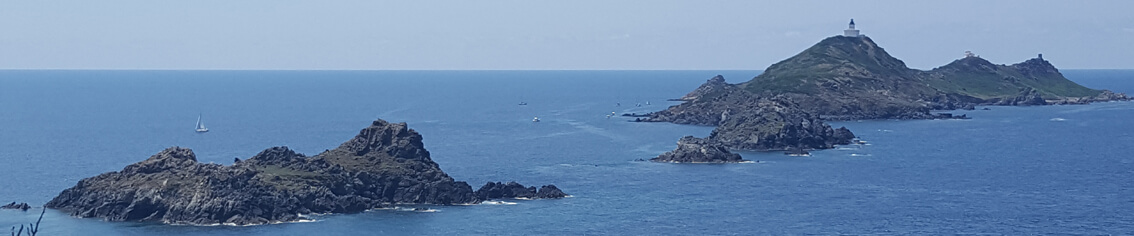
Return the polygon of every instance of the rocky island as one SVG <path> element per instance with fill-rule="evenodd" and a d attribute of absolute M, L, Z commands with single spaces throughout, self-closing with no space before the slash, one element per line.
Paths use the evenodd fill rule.
<path fill-rule="evenodd" d="M 696 138 L 692 136 L 685 136 L 677 142 L 677 149 L 662 154 L 657 157 L 650 159 L 650 161 L 659 162 L 684 163 L 738 163 L 744 161 L 740 155 L 731 152 L 720 144 L 708 139 Z"/>
<path fill-rule="evenodd" d="M 474 193 L 480 199 L 494 199 L 507 198 L 530 199 L 538 199 L 543 198 L 550 199 L 567 197 L 568 195 L 564 193 L 554 185 L 546 185 L 541 187 L 537 190 L 536 186 L 526 187 L 515 182 L 510 182 L 506 184 L 499 182 L 488 182 Z"/>
<path fill-rule="evenodd" d="M 26 211 L 32 207 L 26 203 L 21 203 L 11 202 L 11 203 L 1 206 L 0 205 L 0 209 L 12 209 L 17 210 Z"/>
<path fill-rule="evenodd" d="M 836 145 L 850 144 L 855 135 L 844 127 L 834 128 L 822 121 L 819 117 L 799 108 L 798 104 L 790 97 L 785 96 L 761 97 L 746 91 L 735 85 L 725 83 L 723 77 L 718 75 L 681 99 L 689 101 L 658 112 L 650 113 L 648 117 L 636 119 L 642 122 L 669 122 L 681 124 L 716 126 L 708 138 L 701 139 L 687 136 L 677 143 L 679 148 L 650 160 L 660 162 L 691 163 L 718 163 L 741 162 L 739 156 L 728 151 L 729 149 L 738 150 L 777 151 L 832 148 Z M 709 152 L 703 150 L 717 150 Z"/>
<path fill-rule="evenodd" d="M 424 147 L 421 135 L 403 123 L 390 123 L 383 120 L 376 120 L 352 139 L 331 150 L 309 157 L 284 147 L 269 148 L 246 160 L 239 160 L 231 166 L 198 163 L 192 150 L 178 147 L 168 148 L 143 161 L 129 165 L 120 171 L 106 173 L 79 181 L 74 187 L 65 190 L 45 205 L 79 217 L 101 218 L 110 221 L 150 221 L 171 224 L 208 225 L 212 224 L 249 225 L 304 220 L 303 214 L 326 213 L 355 213 L 377 208 L 386 208 L 401 204 L 475 204 L 490 198 L 524 197 L 529 198 L 561 198 L 567 196 L 553 185 L 544 186 L 537 193 L 520 195 L 492 194 L 500 188 L 490 184 L 475 192 L 466 182 L 456 181 L 441 170 Z M 531 189 L 515 183 L 508 183 L 509 189 Z"/>
<path fill-rule="evenodd" d="M 727 110 L 743 99 L 714 99 L 725 94 L 742 97 L 784 98 L 797 104 L 799 109 L 820 116 L 824 120 L 900 119 L 923 119 L 946 118 L 930 112 L 936 110 L 972 109 L 978 105 L 1024 105 L 1079 104 L 1106 101 L 1124 101 L 1132 99 L 1124 94 L 1087 88 L 1067 79 L 1051 64 L 1040 56 L 1014 65 L 996 65 L 970 53 L 952 63 L 927 71 L 908 68 L 902 61 L 891 56 L 867 36 L 834 36 L 823 40 L 798 54 L 768 67 L 763 73 L 746 82 L 734 85 L 725 83 L 722 77 L 715 77 L 681 99 L 688 102 L 677 107 L 654 113 L 643 121 L 656 121 L 710 125 L 723 110 Z"/>
<path fill-rule="evenodd" d="M 1132 100 L 1124 94 L 1086 88 L 1067 79 L 1051 64 L 1040 56 L 1014 65 L 995 65 L 967 51 L 964 57 L 944 66 L 927 71 L 908 68 L 902 61 L 891 56 L 870 38 L 853 31 L 847 35 L 829 37 L 798 54 L 770 66 L 761 74 L 746 82 L 730 85 L 719 75 L 710 79 L 695 90 L 680 98 L 684 103 L 642 116 L 633 121 L 717 126 L 709 137 L 695 142 L 693 137 L 681 138 L 678 149 L 653 159 L 669 162 L 715 162 L 721 158 L 706 158 L 703 152 L 687 151 L 696 149 L 690 144 L 731 149 L 766 151 L 779 150 L 827 149 L 839 144 L 849 144 L 855 136 L 846 128 L 833 129 L 823 121 L 832 120 L 895 119 L 966 119 L 966 115 L 955 116 L 948 113 L 932 113 L 933 110 L 971 110 L 978 105 L 1014 105 L 1084 104 L 1092 102 Z"/>

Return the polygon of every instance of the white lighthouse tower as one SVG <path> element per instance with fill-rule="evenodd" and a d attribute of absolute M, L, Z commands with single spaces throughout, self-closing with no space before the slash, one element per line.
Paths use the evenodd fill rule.
<path fill-rule="evenodd" d="M 855 29 L 855 24 L 853 20 L 854 19 L 851 19 L 849 24 L 849 28 L 845 30 L 844 31 L 844 36 L 849 37 L 860 37 L 859 30 Z"/>

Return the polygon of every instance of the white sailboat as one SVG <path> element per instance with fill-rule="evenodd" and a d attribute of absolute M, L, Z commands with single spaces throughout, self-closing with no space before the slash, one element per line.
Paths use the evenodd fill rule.
<path fill-rule="evenodd" d="M 201 121 L 201 117 L 199 114 L 198 118 L 195 131 L 199 133 L 209 132 L 208 131 L 208 130 L 203 124 Z"/>

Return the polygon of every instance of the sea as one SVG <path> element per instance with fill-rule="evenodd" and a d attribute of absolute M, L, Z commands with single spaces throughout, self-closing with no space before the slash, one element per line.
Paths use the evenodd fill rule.
<path fill-rule="evenodd" d="M 26 202 L 36 207 L 28 211 L 0 210 L 0 230 L 37 221 L 44 203 L 84 178 L 119 170 L 174 145 L 193 149 L 200 162 L 230 165 L 234 158 L 245 159 L 273 146 L 286 146 L 310 156 L 338 146 L 377 119 L 405 123 L 424 136 L 424 144 L 444 172 L 477 188 L 489 181 L 515 181 L 527 185 L 554 184 L 572 196 L 555 200 L 508 199 L 469 206 L 428 206 L 434 213 L 379 209 L 356 214 L 312 215 L 313 222 L 244 226 L 192 226 L 77 218 L 48 208 L 42 219 L 40 235 L 627 235 L 968 234 L 991 235 L 1078 234 L 1134 234 L 1134 113 L 1134 102 L 1107 102 L 1085 105 L 1002 107 L 951 112 L 972 117 L 966 120 L 881 120 L 830 122 L 833 127 L 846 126 L 867 143 L 811 152 L 810 157 L 791 157 L 778 152 L 740 152 L 743 158 L 759 162 L 735 164 L 683 164 L 640 162 L 674 149 L 682 135 L 707 136 L 713 127 L 629 122 L 634 118 L 607 115 L 658 111 L 679 103 L 666 100 L 680 97 L 718 73 L 733 83 L 747 81 L 761 71 L 166 71 L 4 70 L 0 72 L 0 202 Z M 1067 78 L 1092 88 L 1134 94 L 1134 70 L 1063 70 Z M 198 116 L 210 132 L 193 132 Z"/>

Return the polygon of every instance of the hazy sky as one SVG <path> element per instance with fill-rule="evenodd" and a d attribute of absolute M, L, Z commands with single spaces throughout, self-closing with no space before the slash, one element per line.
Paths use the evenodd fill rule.
<path fill-rule="evenodd" d="M 1058 67 L 1072 69 L 1101 68 L 1134 69 L 1134 1 L 651 1 L 290 1 L 282 0 L 128 1 L 106 0 L 96 1 L 0 0 L 0 68 L 9 69 L 470 69 L 760 69 L 791 56 L 826 37 L 840 34 L 851 17 L 855 19 L 858 29 L 913 68 L 928 69 L 948 63 L 969 49 L 996 64 L 1011 64 L 1035 57 L 1038 52 Z"/>

